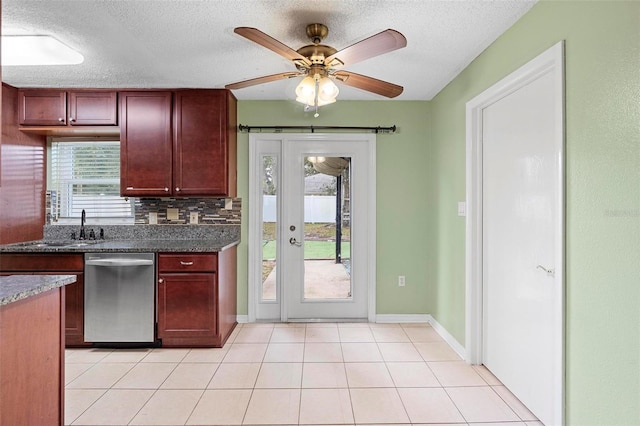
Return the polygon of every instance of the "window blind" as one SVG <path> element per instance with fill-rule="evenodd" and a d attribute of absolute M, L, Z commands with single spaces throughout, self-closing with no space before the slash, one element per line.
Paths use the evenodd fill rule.
<path fill-rule="evenodd" d="M 120 196 L 120 141 L 81 142 L 53 141 L 51 148 L 51 177 L 52 181 L 50 187 L 56 193 L 57 214 L 59 218 L 79 218 L 84 208 L 87 217 L 100 218 L 130 218 L 134 216 L 133 201 Z"/>

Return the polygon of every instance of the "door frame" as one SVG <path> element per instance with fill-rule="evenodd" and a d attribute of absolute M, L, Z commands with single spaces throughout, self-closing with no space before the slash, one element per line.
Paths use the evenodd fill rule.
<path fill-rule="evenodd" d="M 262 245 L 262 234 L 261 230 L 262 216 L 261 188 L 258 184 L 261 165 L 258 159 L 258 144 L 261 140 L 280 141 L 280 151 L 279 176 L 282 176 L 284 139 L 303 139 L 311 141 L 326 141 L 330 143 L 337 140 L 361 141 L 368 144 L 368 177 L 367 205 L 362 207 L 366 209 L 368 216 L 368 226 L 367 263 L 365 267 L 367 286 L 367 318 L 369 322 L 375 322 L 376 314 L 376 234 L 376 134 L 311 133 L 262 133 L 249 135 L 249 188 L 248 259 L 248 322 L 256 322 L 256 308 L 260 300 L 260 287 L 262 283 L 262 273 L 258 263 L 262 261 L 261 249 Z M 280 319 L 284 321 L 288 320 L 286 301 L 283 297 L 284 289 L 279 285 L 277 289 L 277 297 L 280 304 Z M 278 223 L 280 223 L 281 207 L 278 211 Z M 280 258 L 280 246 L 276 257 Z M 278 205 L 282 202 L 279 196 Z"/>
<path fill-rule="evenodd" d="M 547 73 L 553 73 L 557 89 L 555 101 L 560 115 L 558 119 L 559 125 L 555 131 L 556 165 L 558 173 L 557 206 L 558 223 L 555 232 L 556 237 L 555 277 L 557 292 L 553 309 L 560 320 L 558 327 L 554 332 L 554 350 L 555 388 L 558 392 L 554 401 L 554 423 L 559 425 L 564 423 L 565 379 L 565 200 L 565 155 L 564 40 L 556 44 L 529 62 L 481 93 L 466 104 L 466 245 L 465 253 L 466 313 L 465 335 L 466 361 L 471 364 L 483 364 L 483 246 L 482 225 L 483 221 L 482 190 L 483 186 L 482 177 L 483 170 L 482 155 L 482 130 L 483 110 L 487 107 Z"/>

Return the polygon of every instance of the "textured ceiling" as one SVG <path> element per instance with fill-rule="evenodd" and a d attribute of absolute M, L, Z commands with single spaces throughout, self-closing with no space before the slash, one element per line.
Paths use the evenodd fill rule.
<path fill-rule="evenodd" d="M 308 44 L 304 29 L 308 23 L 323 23 L 329 27 L 329 35 L 323 42 L 339 50 L 387 28 L 398 30 L 407 37 L 407 47 L 349 66 L 346 70 L 399 84 L 405 88 L 398 100 L 430 100 L 489 45 L 532 7 L 535 1 L 521 0 L 514 1 L 344 0 L 172 0 L 2 0 L 2 34 L 49 34 L 81 52 L 85 58 L 84 63 L 72 66 L 2 67 L 2 80 L 17 87 L 166 88 L 222 88 L 226 84 L 270 74 L 296 70 L 286 59 L 234 33 L 233 28 L 239 26 L 255 27 L 295 49 Z M 233 91 L 238 99 L 293 99 L 297 78 Z M 381 100 L 387 98 L 342 85 L 339 100 Z"/>

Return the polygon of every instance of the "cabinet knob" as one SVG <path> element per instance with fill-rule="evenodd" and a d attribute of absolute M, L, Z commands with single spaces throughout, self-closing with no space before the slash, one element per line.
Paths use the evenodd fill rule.
<path fill-rule="evenodd" d="M 73 117 L 69 117 L 69 121 L 74 122 L 75 122 L 75 119 Z"/>
<path fill-rule="evenodd" d="M 164 283 L 164 279 L 161 278 L 157 281 L 161 284 Z"/>
<path fill-rule="evenodd" d="M 166 186 L 164 189 L 165 192 L 168 192 L 169 190 L 168 186 L 167 188 Z"/>
<path fill-rule="evenodd" d="M 65 122 L 65 119 L 61 117 L 59 119 L 58 117 L 58 122 L 63 123 Z"/>
<path fill-rule="evenodd" d="M 179 192 L 181 190 L 179 189 L 181 188 L 177 187 L 175 188 L 176 192 Z"/>

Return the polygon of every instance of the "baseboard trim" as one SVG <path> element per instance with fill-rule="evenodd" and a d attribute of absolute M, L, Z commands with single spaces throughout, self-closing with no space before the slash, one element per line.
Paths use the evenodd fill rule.
<path fill-rule="evenodd" d="M 463 360 L 466 360 L 467 354 L 464 346 L 459 343 L 441 324 L 430 315 L 428 315 L 429 319 L 429 323 L 433 328 L 449 345 Z"/>
<path fill-rule="evenodd" d="M 432 315 L 424 314 L 377 314 L 376 317 L 376 323 L 428 323 Z"/>
<path fill-rule="evenodd" d="M 461 358 L 466 360 L 466 350 L 442 325 L 429 314 L 378 314 L 376 317 L 376 323 L 419 323 L 430 324 L 433 328 L 451 347 Z M 249 322 L 248 315 L 236 315 L 237 322 L 241 324 Z"/>

